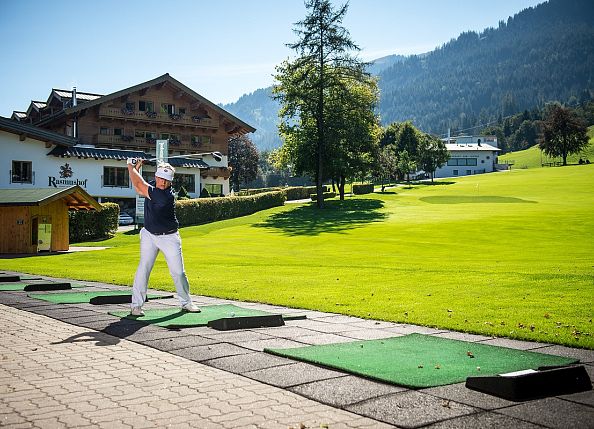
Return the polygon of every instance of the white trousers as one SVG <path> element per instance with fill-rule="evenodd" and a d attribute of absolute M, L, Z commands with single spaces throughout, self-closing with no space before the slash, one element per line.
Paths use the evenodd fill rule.
<path fill-rule="evenodd" d="M 178 297 L 182 306 L 191 303 L 191 298 L 189 292 L 189 283 L 184 268 L 180 232 L 166 235 L 154 235 L 144 228 L 140 230 L 140 261 L 135 275 L 133 287 L 131 307 L 142 307 L 146 299 L 149 278 L 157 256 L 159 251 L 162 252 L 166 260 L 170 273 L 175 285 Z"/>

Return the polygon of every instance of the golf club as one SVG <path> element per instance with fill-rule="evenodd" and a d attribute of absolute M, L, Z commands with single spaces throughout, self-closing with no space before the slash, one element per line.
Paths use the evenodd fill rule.
<path fill-rule="evenodd" d="M 161 158 L 154 158 L 143 160 L 143 162 L 152 162 L 156 161 L 160 159 L 166 160 L 176 158 L 189 158 L 198 156 L 211 155 L 212 155 L 215 160 L 215 161 L 219 162 L 221 161 L 223 156 L 222 153 L 218 152 L 219 151 L 215 151 L 213 152 L 198 153 L 192 154 L 178 155 Z M 134 166 L 136 163 L 136 159 L 135 158 L 132 162 Z"/>

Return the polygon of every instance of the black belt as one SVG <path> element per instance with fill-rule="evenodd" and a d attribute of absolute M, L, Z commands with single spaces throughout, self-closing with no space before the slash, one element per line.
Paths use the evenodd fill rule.
<path fill-rule="evenodd" d="M 154 233 L 151 232 L 151 234 L 158 236 L 164 235 L 168 235 L 176 233 L 178 231 L 176 228 L 175 230 L 171 230 L 166 232 L 162 232 Z"/>

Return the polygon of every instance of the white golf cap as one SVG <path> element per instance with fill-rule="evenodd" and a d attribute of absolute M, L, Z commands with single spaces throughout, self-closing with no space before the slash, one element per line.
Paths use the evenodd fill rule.
<path fill-rule="evenodd" d="M 159 177 L 168 181 L 173 181 L 175 170 L 171 165 L 167 164 L 163 164 L 159 165 L 155 174 L 155 177 Z"/>

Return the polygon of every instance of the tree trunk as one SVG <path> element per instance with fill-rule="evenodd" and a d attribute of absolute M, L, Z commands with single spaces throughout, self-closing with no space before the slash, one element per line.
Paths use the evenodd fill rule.
<path fill-rule="evenodd" d="M 340 200 L 343 201 L 344 199 L 345 191 L 345 185 L 346 181 L 345 177 L 341 175 L 340 178 L 339 188 L 340 196 Z"/>

